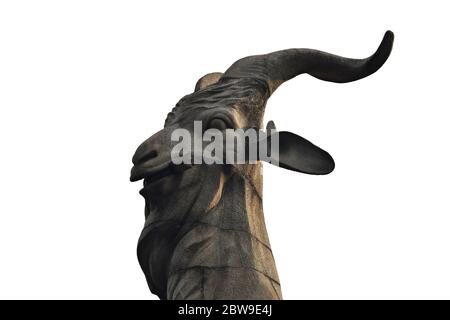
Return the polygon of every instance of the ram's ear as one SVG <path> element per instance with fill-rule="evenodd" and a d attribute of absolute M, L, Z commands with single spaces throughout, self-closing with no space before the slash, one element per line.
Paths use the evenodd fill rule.
<path fill-rule="evenodd" d="M 276 132 L 269 136 L 269 141 L 268 146 L 278 138 L 279 147 L 278 154 L 274 154 L 270 156 L 270 163 L 277 164 L 281 167 L 290 170 L 309 174 L 322 175 L 330 173 L 334 170 L 335 164 L 333 159 L 329 153 L 311 143 L 307 140 L 291 132 L 281 131 L 283 132 Z"/>

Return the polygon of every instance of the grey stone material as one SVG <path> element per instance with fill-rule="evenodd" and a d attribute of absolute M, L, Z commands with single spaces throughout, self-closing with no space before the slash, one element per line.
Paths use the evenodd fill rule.
<path fill-rule="evenodd" d="M 341 83 L 353 81 L 366 77 L 377 71 L 388 58 L 392 48 L 394 35 L 388 30 L 376 52 L 367 59 L 350 59 L 311 49 L 288 49 L 267 54 L 247 57 L 236 61 L 227 71 L 210 73 L 198 80 L 194 92 L 182 98 L 168 115 L 163 129 L 142 143 L 134 154 L 131 181 L 144 180 L 144 187 L 140 192 L 145 199 L 145 225 L 138 242 L 138 258 L 151 291 L 162 299 L 282 299 L 280 283 L 264 220 L 262 197 L 263 185 L 260 160 L 256 164 L 222 165 L 174 165 L 170 159 L 171 133 L 178 128 L 184 128 L 193 133 L 193 121 L 200 120 L 205 124 L 205 128 L 262 128 L 264 112 L 268 98 L 282 83 L 304 72 L 321 80 Z M 329 174 L 334 168 L 334 161 L 328 153 L 301 137 L 289 132 L 279 132 L 280 145 L 279 166 L 286 169 L 311 174 Z M 270 120 L 267 128 L 275 128 L 275 124 Z"/>

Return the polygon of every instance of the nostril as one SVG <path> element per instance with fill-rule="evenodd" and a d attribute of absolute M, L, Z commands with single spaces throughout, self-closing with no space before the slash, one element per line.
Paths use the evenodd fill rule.
<path fill-rule="evenodd" d="M 152 150 L 141 158 L 140 162 L 144 163 L 154 158 L 158 155 L 156 150 Z"/>

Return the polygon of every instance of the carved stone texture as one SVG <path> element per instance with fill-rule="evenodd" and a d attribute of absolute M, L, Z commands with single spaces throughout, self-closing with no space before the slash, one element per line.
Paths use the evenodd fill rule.
<path fill-rule="evenodd" d="M 144 187 L 140 193 L 145 199 L 145 224 L 138 243 L 138 258 L 151 291 L 162 299 L 282 299 L 281 288 L 264 220 L 262 201 L 262 188 L 261 161 L 255 164 L 223 165 L 174 165 L 171 161 L 170 152 L 173 145 L 171 134 L 176 128 L 184 128 L 193 133 L 194 120 L 201 120 L 207 127 L 248 128 L 262 128 L 265 105 L 271 94 L 284 82 L 304 72 L 322 80 L 342 83 L 361 79 L 377 71 L 387 59 L 391 51 L 394 37 L 392 32 L 387 31 L 377 51 L 371 57 L 364 59 L 350 59 L 311 49 L 290 49 L 240 59 L 224 72 L 207 74 L 196 83 L 195 92 L 182 98 L 168 115 L 163 129 L 142 143 L 134 154 L 131 181 L 144 180 Z M 334 162 L 329 154 L 301 137 L 289 132 L 279 132 L 280 145 L 279 156 L 279 166 L 290 170 L 312 174 L 327 174 L 333 170 Z M 268 127 L 274 128 L 273 122 L 269 122 Z"/>

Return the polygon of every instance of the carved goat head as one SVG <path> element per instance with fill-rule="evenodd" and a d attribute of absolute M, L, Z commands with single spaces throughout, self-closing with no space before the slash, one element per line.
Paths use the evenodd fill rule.
<path fill-rule="evenodd" d="M 228 128 L 261 128 L 266 103 L 271 94 L 284 82 L 304 72 L 322 80 L 341 83 L 354 81 L 368 76 L 375 72 L 384 64 L 390 53 L 394 37 L 392 31 L 387 31 L 378 49 L 371 57 L 364 59 L 350 59 L 311 49 L 289 49 L 263 55 L 251 56 L 238 60 L 224 73 L 210 73 L 201 78 L 195 86 L 195 92 L 182 98 L 168 115 L 163 129 L 142 143 L 138 148 L 133 158 L 134 165 L 131 176 L 131 181 L 144 180 L 145 189 L 141 192 L 145 197 L 160 199 L 165 195 L 173 196 L 175 192 L 199 182 L 208 175 L 202 174 L 205 166 L 196 166 L 185 170 L 186 166 L 173 166 L 171 159 L 171 149 L 175 143 L 171 139 L 172 132 L 179 128 L 187 129 L 194 135 L 194 121 L 202 121 L 204 130 L 211 128 L 222 130 Z M 296 171 L 312 174 L 327 174 L 333 170 L 334 162 L 328 154 L 307 141 L 293 134 L 280 133 L 280 166 Z"/>
<path fill-rule="evenodd" d="M 151 289 L 162 298 L 180 297 L 180 292 L 195 292 L 187 290 L 184 281 L 183 290 L 174 289 L 176 285 L 170 284 L 177 269 L 173 266 L 187 267 L 189 260 L 196 260 L 195 266 L 201 266 L 209 258 L 203 253 L 192 253 L 207 241 L 200 234 L 192 238 L 195 244 L 178 249 L 180 240 L 186 241 L 187 231 L 182 228 L 185 223 L 201 221 L 200 215 L 215 207 L 221 200 L 227 180 L 235 173 L 247 181 L 261 200 L 262 179 L 259 173 L 261 163 L 232 165 L 223 164 L 175 165 L 172 160 L 171 153 L 173 147 L 172 134 L 176 129 L 183 129 L 196 136 L 194 121 L 202 121 L 201 132 L 213 128 L 218 130 L 262 127 L 265 106 L 269 97 L 282 83 L 300 74 L 305 73 L 322 80 L 341 83 L 353 81 L 366 77 L 377 71 L 388 58 L 392 48 L 394 35 L 388 30 L 375 54 L 365 59 L 350 59 L 311 49 L 288 49 L 267 54 L 247 57 L 237 61 L 223 73 L 210 73 L 198 80 L 193 93 L 182 98 L 168 115 L 163 129 L 146 140 L 138 148 L 133 158 L 131 181 L 144 180 L 144 187 L 140 192 L 146 200 L 146 225 L 142 234 L 138 251 L 139 259 Z M 326 174 L 334 170 L 334 161 L 328 153 L 302 138 L 290 132 L 278 132 L 277 136 L 279 140 L 278 162 L 280 167 L 309 174 Z M 247 216 L 245 221 L 249 226 L 245 231 L 269 248 L 262 213 Z M 246 262 L 238 261 L 238 268 L 241 264 L 265 274 L 278 285 L 273 259 L 255 257 Z M 256 283 L 248 283 L 232 294 L 226 288 L 220 295 L 217 290 L 210 296 L 233 298 L 270 298 L 282 295 L 277 288 L 276 293 L 255 295 L 246 291 L 245 286 L 256 287 Z M 221 211 L 217 221 L 201 223 L 223 227 L 224 215 L 231 214 L 240 208 L 232 208 Z M 227 189 L 229 193 L 238 193 L 244 190 L 234 186 Z M 241 257 L 254 249 L 250 246 L 241 252 Z M 233 230 L 238 229 L 237 222 L 233 220 L 230 224 Z M 235 275 L 229 281 L 236 279 L 245 282 L 245 278 Z M 221 250 L 221 259 L 232 253 Z M 215 289 L 221 286 L 220 279 L 213 284 Z M 268 128 L 274 128 L 273 122 L 268 122 Z M 249 206 L 248 202 L 243 205 L 236 202 L 236 206 Z M 261 271 L 259 265 L 265 265 L 265 270 Z M 214 246 L 209 245 L 205 252 Z"/>

